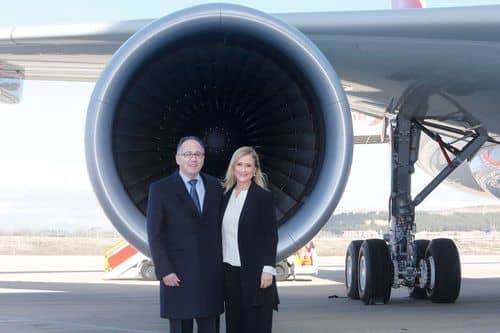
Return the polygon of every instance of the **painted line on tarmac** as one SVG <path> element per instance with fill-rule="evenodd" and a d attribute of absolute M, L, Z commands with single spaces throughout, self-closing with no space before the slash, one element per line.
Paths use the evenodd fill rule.
<path fill-rule="evenodd" d="M 31 289 L 27 289 L 7 288 L 0 288 L 0 294 L 8 294 L 27 293 L 63 293 L 67 291 L 53 290 L 47 290 Z"/>

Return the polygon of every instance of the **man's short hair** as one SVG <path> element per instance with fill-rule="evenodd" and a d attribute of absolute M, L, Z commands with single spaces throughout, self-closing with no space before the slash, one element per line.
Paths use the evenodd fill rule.
<path fill-rule="evenodd" d="M 196 136 L 183 136 L 179 141 L 177 147 L 177 153 L 179 152 L 181 147 L 183 143 L 189 140 L 193 140 L 199 143 L 204 151 L 205 151 L 205 147 L 203 141 L 199 138 Z"/>

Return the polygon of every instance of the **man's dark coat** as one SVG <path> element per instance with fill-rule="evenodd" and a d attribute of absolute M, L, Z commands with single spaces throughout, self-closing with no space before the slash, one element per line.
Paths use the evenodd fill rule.
<path fill-rule="evenodd" d="M 160 281 L 160 314 L 162 318 L 177 319 L 199 318 L 218 315 L 223 312 L 222 280 L 222 259 L 220 227 L 220 207 L 222 196 L 222 189 L 217 179 L 205 174 L 201 174 L 205 189 L 203 211 L 200 215 L 178 171 L 171 175 L 152 184 L 149 191 L 147 218 L 148 239 L 153 261 L 155 265 L 157 277 Z M 168 287 L 161 280 L 164 276 L 174 272 L 180 280 L 180 287 Z"/>

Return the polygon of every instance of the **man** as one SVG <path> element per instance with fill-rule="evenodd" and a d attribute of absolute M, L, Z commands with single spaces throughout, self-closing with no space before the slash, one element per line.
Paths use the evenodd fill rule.
<path fill-rule="evenodd" d="M 182 138 L 177 147 L 176 162 L 180 169 L 169 176 L 150 185 L 147 214 L 147 224 L 149 244 L 156 271 L 157 277 L 160 281 L 160 307 L 161 317 L 170 319 L 170 333 L 191 333 L 193 329 L 193 318 L 197 319 L 198 333 L 213 333 L 218 332 L 219 315 L 223 312 L 222 281 L 222 265 L 219 209 L 222 196 L 222 188 L 216 178 L 200 172 L 203 166 L 204 158 L 203 144 L 199 138 L 190 136 Z"/>

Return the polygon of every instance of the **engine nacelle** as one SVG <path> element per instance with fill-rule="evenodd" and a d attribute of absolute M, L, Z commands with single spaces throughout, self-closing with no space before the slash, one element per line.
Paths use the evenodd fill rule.
<path fill-rule="evenodd" d="M 500 146 L 496 145 L 491 145 L 481 149 L 471 161 L 469 166 L 474 177 L 477 182 L 485 192 L 489 193 L 495 197 L 500 199 Z"/>
<path fill-rule="evenodd" d="M 464 162 L 450 175 L 445 179 L 445 183 L 463 191 L 471 193 L 475 195 L 492 196 L 500 199 L 500 147 L 496 144 L 487 144 L 480 149 L 469 162 Z M 447 162 L 438 145 L 432 140 L 426 136 L 421 136 L 418 165 L 431 177 L 435 177 L 442 169 L 446 167 Z"/>
<path fill-rule="evenodd" d="M 222 177 L 234 150 L 243 145 L 252 145 L 261 156 L 263 169 L 267 174 L 274 197 L 279 223 L 278 260 L 286 257 L 302 246 L 317 233 L 332 214 L 343 192 L 349 174 L 352 157 L 352 125 L 348 103 L 339 79 L 328 61 L 314 44 L 299 31 L 268 15 L 248 8 L 232 5 L 211 4 L 186 9 L 157 20 L 132 36 L 117 52 L 106 67 L 94 90 L 88 109 L 86 128 L 86 161 L 93 188 L 105 212 L 118 231 L 141 252 L 148 254 L 145 212 L 147 205 L 148 187 L 152 182 L 169 174 L 177 168 L 174 160 L 177 141 L 184 135 L 197 135 L 206 142 L 205 172 Z"/>

